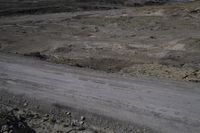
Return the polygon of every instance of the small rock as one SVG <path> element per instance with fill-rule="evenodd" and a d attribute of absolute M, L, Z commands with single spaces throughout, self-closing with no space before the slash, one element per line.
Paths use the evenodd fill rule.
<path fill-rule="evenodd" d="M 79 127 L 78 130 L 81 131 L 85 130 L 85 127 Z"/>
<path fill-rule="evenodd" d="M 83 116 L 82 115 L 80 120 L 83 121 L 85 120 L 85 117 Z"/>
<path fill-rule="evenodd" d="M 46 117 L 41 121 L 44 122 L 45 122 L 49 120 L 50 119 Z"/>
<path fill-rule="evenodd" d="M 196 8 L 196 9 L 190 11 L 190 13 L 200 13 L 200 8 Z"/>
<path fill-rule="evenodd" d="M 77 126 L 77 121 L 75 120 L 73 120 L 71 124 L 71 126 Z"/>
<path fill-rule="evenodd" d="M 40 118 L 39 114 L 36 113 L 34 116 L 35 119 Z"/>
<path fill-rule="evenodd" d="M 28 107 L 28 103 L 26 102 L 22 105 L 26 107 L 27 105 Z"/>
<path fill-rule="evenodd" d="M 156 39 L 156 37 L 154 36 L 150 36 L 151 39 Z"/>
<path fill-rule="evenodd" d="M 5 125 L 1 126 L 1 128 L 0 132 L 3 131 L 1 132 L 5 132 L 9 130 L 9 127 L 6 125 Z"/>
<path fill-rule="evenodd" d="M 95 32 L 99 32 L 100 31 L 98 27 L 95 27 Z"/>
<path fill-rule="evenodd" d="M 19 119 L 23 121 L 27 120 L 26 119 L 23 115 L 19 115 Z"/>
<path fill-rule="evenodd" d="M 53 118 L 49 120 L 53 123 L 56 123 L 57 121 L 57 120 Z"/>
<path fill-rule="evenodd" d="M 63 124 L 63 127 L 69 127 L 69 125 L 67 124 Z"/>
<path fill-rule="evenodd" d="M 66 112 L 66 113 L 69 117 L 71 114 L 70 112 Z"/>
<path fill-rule="evenodd" d="M 19 109 L 17 108 L 13 108 L 13 111 L 19 111 Z"/>
<path fill-rule="evenodd" d="M 84 125 L 84 121 L 80 121 L 80 123 L 79 121 L 80 125 Z"/>
<path fill-rule="evenodd" d="M 49 117 L 49 114 L 45 114 L 45 117 Z"/>

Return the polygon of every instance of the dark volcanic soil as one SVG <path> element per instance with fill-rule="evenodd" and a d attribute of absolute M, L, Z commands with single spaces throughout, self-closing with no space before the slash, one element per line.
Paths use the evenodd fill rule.
<path fill-rule="evenodd" d="M 111 0 L 90 2 L 70 0 L 71 1 L 61 0 L 45 0 L 25 1 L 11 0 L 13 1 L 0 0 L 0 52 L 17 54 L 35 57 L 42 60 L 79 67 L 134 76 L 147 76 L 161 78 L 166 78 L 196 82 L 200 82 L 200 1 L 180 4 L 172 4 L 160 5 L 167 2 L 165 0 L 160 2 L 146 0 L 142 1 L 135 0 L 119 1 Z M 77 118 L 73 118 L 73 112 L 67 112 L 59 118 L 53 114 L 41 112 L 37 110 L 34 111 L 28 107 L 27 101 L 20 101 L 21 108 L 12 103 L 17 100 L 7 100 L 7 102 L 3 102 L 0 96 L 0 133 L 35 133 L 97 133 L 113 133 L 111 130 L 97 128 L 88 124 L 84 117 Z M 143 128 L 134 128 L 134 130 L 124 132 L 145 133 L 151 133 L 154 131 Z M 124 7 L 128 5 L 133 7 Z M 142 6 L 144 5 L 153 5 L 151 6 Z"/>
<path fill-rule="evenodd" d="M 0 18 L 0 52 L 8 52 L 37 57 L 41 59 L 63 64 L 68 64 L 74 66 L 88 68 L 110 72 L 118 72 L 122 74 L 126 74 L 136 76 L 149 76 L 199 82 L 200 78 L 200 52 L 199 48 L 200 44 L 200 1 L 190 3 L 169 5 L 158 6 L 128 7 L 120 9 L 101 11 L 87 11 L 37 15 L 9 16 Z"/>

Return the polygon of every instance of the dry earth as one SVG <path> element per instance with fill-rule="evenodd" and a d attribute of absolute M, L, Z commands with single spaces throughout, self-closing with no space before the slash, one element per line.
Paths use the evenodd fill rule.
<path fill-rule="evenodd" d="M 171 4 L 156 6 L 128 7 L 118 6 L 122 3 L 114 0 L 108 4 L 96 2 L 88 4 L 82 3 L 78 3 L 73 0 L 67 2 L 63 0 L 56 1 L 54 0 L 47 0 L 23 1 L 13 0 L 9 2 L 2 0 L 0 2 L 0 52 L 9 53 L 14 53 L 27 56 L 33 56 L 43 60 L 80 67 L 109 72 L 119 73 L 123 75 L 140 76 L 146 76 L 199 82 L 200 80 L 200 1 L 180 4 Z M 69 112 L 60 118 L 56 118 L 51 114 L 44 114 L 40 112 L 35 112 L 25 107 L 21 108 L 17 108 L 10 104 L 0 103 L 0 133 L 31 132 L 45 133 L 54 132 L 60 133 L 64 132 L 79 133 L 101 133 L 106 132 L 88 125 L 82 118 L 78 119 L 72 118 Z M 149 132 L 153 131 L 141 128 L 137 128 L 134 132 L 138 133 Z M 130 1 L 126 1 L 125 5 L 138 5 L 138 3 L 134 4 Z M 25 102 L 22 106 L 27 106 Z M 148 2 L 145 4 L 153 4 Z"/>
<path fill-rule="evenodd" d="M 1 103 L 0 106 L 0 133 L 104 133 L 106 132 L 93 128 L 95 127 L 90 127 L 85 121 L 85 117 L 83 116 L 79 119 L 74 119 L 72 116 L 71 112 L 66 112 L 65 116 L 59 118 L 52 114 L 44 114 L 36 112 L 26 108 L 19 108 L 7 105 Z"/>
<path fill-rule="evenodd" d="M 83 110 L 75 110 L 70 107 L 65 106 L 58 104 L 50 104 L 43 101 L 28 97 L 25 95 L 16 95 L 5 90 L 1 90 L 0 97 L 0 133 L 117 133 L 113 130 L 119 129 L 118 133 L 119 132 L 123 132 L 128 133 L 128 132 L 135 133 L 158 133 L 150 128 L 143 125 L 132 124 L 127 127 L 126 122 L 122 124 L 119 120 L 112 123 L 113 119 L 103 116 L 99 116 L 90 112 L 89 115 Z M 104 124 L 96 124 L 99 122 Z M 109 125 L 108 122 L 112 122 Z"/>
<path fill-rule="evenodd" d="M 85 116 L 88 124 L 96 126 L 100 128 L 106 129 L 106 133 L 134 133 L 139 131 L 147 133 L 175 133 L 199 133 L 200 129 L 200 83 L 192 83 L 153 78 L 139 78 L 122 76 L 118 74 L 109 74 L 105 72 L 95 72 L 97 71 L 82 68 L 82 69 L 70 66 L 41 61 L 33 58 L 6 54 L 0 54 L 0 102 L 18 106 L 24 106 L 32 109 L 33 110 L 41 110 L 57 116 L 66 117 L 66 114 L 63 115 L 62 110 L 72 113 L 79 120 L 81 116 Z"/>
<path fill-rule="evenodd" d="M 11 14 L 3 16 L 5 12 L 2 11 L 0 21 L 0 51 L 38 57 L 42 59 L 59 63 L 68 64 L 74 66 L 89 68 L 97 70 L 101 70 L 109 72 L 117 72 L 134 76 L 150 76 L 180 80 L 199 82 L 200 78 L 200 1 L 182 4 L 171 4 L 160 6 L 128 7 L 123 7 L 114 10 L 88 11 L 33 15 L 28 15 L 30 12 L 25 10 L 23 13 L 27 15 L 14 16 Z M 52 8 L 44 8 L 46 12 L 52 11 Z M 114 6 L 107 6 L 110 10 Z M 37 10 L 40 14 L 44 10 Z M 98 10 L 103 8 L 94 8 Z M 88 7 L 87 10 L 92 8 Z M 37 12 L 31 12 L 32 13 L 39 13 Z"/>

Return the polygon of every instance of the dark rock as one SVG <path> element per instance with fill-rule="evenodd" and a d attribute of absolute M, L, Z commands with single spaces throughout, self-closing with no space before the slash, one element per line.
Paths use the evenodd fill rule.
<path fill-rule="evenodd" d="M 83 121 L 85 120 L 85 117 L 83 116 L 82 115 L 80 120 Z"/>

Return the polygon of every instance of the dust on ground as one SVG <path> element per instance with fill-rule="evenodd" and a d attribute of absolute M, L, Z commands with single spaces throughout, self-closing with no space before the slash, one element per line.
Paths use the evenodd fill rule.
<path fill-rule="evenodd" d="M 199 82 L 200 78 L 200 2 L 196 0 L 195 2 L 178 4 L 171 4 L 159 6 L 129 7 L 122 7 L 117 9 L 94 11 L 95 10 L 47 14 L 11 16 L 5 16 L 0 18 L 0 51 L 3 52 L 13 53 L 37 57 L 44 60 L 51 61 L 56 63 L 67 64 L 74 66 L 87 68 L 136 76 L 150 76 L 190 81 Z"/>

